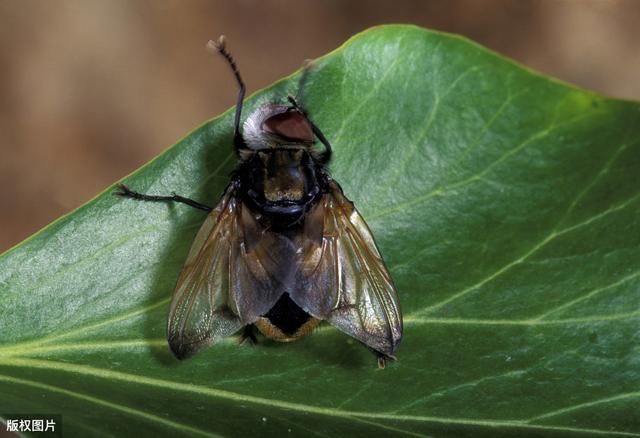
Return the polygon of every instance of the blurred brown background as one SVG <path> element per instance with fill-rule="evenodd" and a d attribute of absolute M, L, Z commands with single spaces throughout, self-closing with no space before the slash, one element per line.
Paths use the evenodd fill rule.
<path fill-rule="evenodd" d="M 640 0 L 436 0 L 432 1 L 296 0 L 225 1 L 113 0 L 0 0 L 0 253 L 63 214 L 84 203 L 107 186 L 140 166 L 199 124 L 234 104 L 236 89 L 226 65 L 203 50 L 207 40 L 225 33 L 251 93 L 296 70 L 304 59 L 321 56 L 364 28 L 383 23 L 410 23 L 464 35 L 537 70 L 607 95 L 640 100 Z"/>

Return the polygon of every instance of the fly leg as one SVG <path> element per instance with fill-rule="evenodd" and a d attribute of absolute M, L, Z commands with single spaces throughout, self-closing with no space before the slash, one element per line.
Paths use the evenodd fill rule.
<path fill-rule="evenodd" d="M 183 197 L 174 193 L 170 196 L 163 196 L 143 194 L 132 190 L 124 184 L 119 184 L 118 187 L 119 191 L 112 192 L 114 195 L 138 200 L 156 202 L 176 202 L 185 204 L 197 209 L 199 209 L 208 212 L 212 212 L 213 208 L 188 198 Z"/>
<path fill-rule="evenodd" d="M 292 106 L 294 108 L 304 117 L 309 124 L 314 134 L 320 141 L 325 147 L 325 149 L 321 155 L 321 161 L 325 164 L 329 162 L 331 158 L 332 153 L 332 149 L 331 145 L 324 135 L 320 130 L 310 119 L 306 111 L 301 107 L 293 96 L 288 96 L 288 99 Z"/>
<path fill-rule="evenodd" d="M 379 369 L 384 369 L 388 360 L 397 360 L 395 356 L 391 355 L 388 355 L 375 350 L 373 350 L 373 351 L 377 358 L 377 364 Z"/>
<path fill-rule="evenodd" d="M 239 343 L 240 344 L 244 344 L 247 340 L 251 346 L 257 344 L 257 339 L 255 335 L 254 325 L 253 324 L 249 324 L 244 327 L 243 332 L 240 338 Z"/>

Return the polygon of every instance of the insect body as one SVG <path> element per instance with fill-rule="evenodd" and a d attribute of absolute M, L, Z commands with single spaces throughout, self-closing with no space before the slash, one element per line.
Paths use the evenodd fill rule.
<path fill-rule="evenodd" d="M 213 209 L 182 196 L 156 196 L 137 193 L 122 185 L 116 194 L 141 200 L 181 202 L 210 212 L 195 239 L 175 288 L 168 321 L 168 339 L 172 352 L 180 359 L 188 357 L 221 338 L 253 325 L 267 337 L 280 341 L 291 341 L 310 333 L 323 319 L 364 344 L 378 354 L 379 366 L 384 366 L 385 358 L 392 358 L 402 337 L 402 320 L 395 288 L 366 224 L 358 212 L 326 170 L 332 152 L 331 145 L 293 97 L 289 97 L 289 105 L 267 104 L 258 109 L 246 120 L 242 134 L 239 128 L 245 87 L 222 38 L 214 46 L 229 62 L 240 87 L 236 109 L 234 143 L 239 159 L 239 164 L 217 206 Z M 313 147 L 317 138 L 324 146 L 324 151 L 318 152 Z"/>

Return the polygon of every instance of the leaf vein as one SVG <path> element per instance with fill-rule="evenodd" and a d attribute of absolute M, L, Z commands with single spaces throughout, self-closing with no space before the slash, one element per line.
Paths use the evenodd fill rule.
<path fill-rule="evenodd" d="M 379 413 L 350 411 L 303 404 L 259 397 L 198 385 L 165 380 L 87 366 L 68 363 L 44 360 L 9 358 L 0 358 L 0 365 L 13 366 L 24 368 L 46 369 L 92 376 L 109 380 L 114 380 L 137 384 L 152 386 L 166 389 L 193 393 L 240 402 L 244 402 L 281 408 L 289 410 L 350 419 L 354 417 L 370 419 L 381 419 L 397 421 L 412 421 L 426 423 L 468 425 L 486 427 L 505 427 L 538 430 L 565 431 L 588 433 L 598 435 L 640 436 L 640 434 L 624 432 L 612 432 L 607 430 L 573 427 L 541 425 L 529 424 L 522 420 L 490 420 L 410 415 L 398 415 L 391 413 Z"/>
<path fill-rule="evenodd" d="M 630 398 L 636 398 L 640 397 L 640 392 L 629 392 L 605 398 L 583 403 L 578 404 L 564 408 L 548 412 L 525 420 L 528 423 L 533 422 L 552 417 L 562 415 L 567 413 L 602 404 Z"/>
<path fill-rule="evenodd" d="M 220 438 L 221 435 L 216 434 L 193 427 L 186 424 L 173 421 L 127 406 L 107 401 L 97 397 L 91 396 L 67 389 L 26 379 L 12 377 L 4 375 L 0 375 L 0 381 L 38 388 L 44 390 L 61 394 L 89 402 L 95 404 L 133 416 L 139 417 L 151 422 L 155 422 L 175 429 L 188 431 L 203 436 L 214 438 Z"/>
<path fill-rule="evenodd" d="M 640 276 L 640 272 L 636 272 L 632 274 L 627 276 L 626 276 L 615 282 L 611 284 L 596 288 L 589 292 L 575 299 L 561 305 L 553 308 L 546 312 L 533 319 L 537 321 L 542 320 L 555 313 L 565 310 L 570 307 L 576 304 L 594 296 L 604 291 L 618 286 L 639 277 Z"/>
<path fill-rule="evenodd" d="M 377 81 L 373 85 L 368 93 L 359 100 L 359 103 L 348 116 L 344 117 L 339 128 L 333 138 L 332 143 L 339 144 L 345 131 L 345 130 L 351 121 L 367 104 L 370 99 L 375 96 L 378 90 L 396 66 L 401 58 L 398 55 L 391 63 Z"/>
<path fill-rule="evenodd" d="M 554 130 L 568 124 L 599 114 L 599 112 L 594 112 L 582 114 L 546 128 L 533 134 L 521 143 L 506 152 L 497 159 L 491 163 L 481 171 L 464 179 L 448 185 L 438 187 L 427 193 L 413 197 L 413 199 L 398 203 L 390 207 L 381 210 L 376 214 L 369 216 L 369 220 L 376 220 L 387 216 L 393 213 L 404 210 L 419 204 L 433 197 L 452 190 L 467 186 L 480 179 L 488 173 L 496 166 L 526 147 L 529 144 L 544 137 Z"/>
<path fill-rule="evenodd" d="M 638 194 L 618 206 L 612 207 L 603 212 L 588 219 L 572 226 L 558 231 L 557 226 L 545 237 L 517 259 L 508 263 L 487 277 L 439 302 L 427 307 L 417 313 L 429 313 L 476 290 L 525 260 L 558 236 L 587 225 L 613 212 L 620 210 L 636 199 L 640 194 Z M 595 177 L 593 182 L 585 187 L 570 204 L 557 224 L 562 224 L 563 222 L 573 210 L 579 201 L 595 184 L 607 171 L 618 156 L 628 146 L 624 142 L 612 155 Z"/>

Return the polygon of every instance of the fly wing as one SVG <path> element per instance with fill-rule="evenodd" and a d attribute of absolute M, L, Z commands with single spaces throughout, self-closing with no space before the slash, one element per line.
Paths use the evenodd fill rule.
<path fill-rule="evenodd" d="M 282 289 L 274 275 L 268 248 L 277 244 L 270 233 L 266 233 L 252 213 L 234 195 L 233 185 L 228 188 L 218 205 L 208 216 L 197 234 L 175 288 L 169 314 L 167 334 L 169 345 L 175 356 L 181 359 L 191 356 L 203 348 L 237 331 L 244 326 L 253 322 L 272 307 L 279 297 Z"/>
<path fill-rule="evenodd" d="M 342 331 L 357 339 L 376 351 L 392 356 L 399 344 L 402 336 L 402 319 L 396 289 L 378 250 L 368 226 L 350 201 L 345 197 L 337 183 L 330 181 L 330 189 L 308 214 L 305 223 L 304 258 L 301 262 L 297 278 L 297 287 L 291 294 L 293 301 L 317 319 L 324 319 Z"/>

